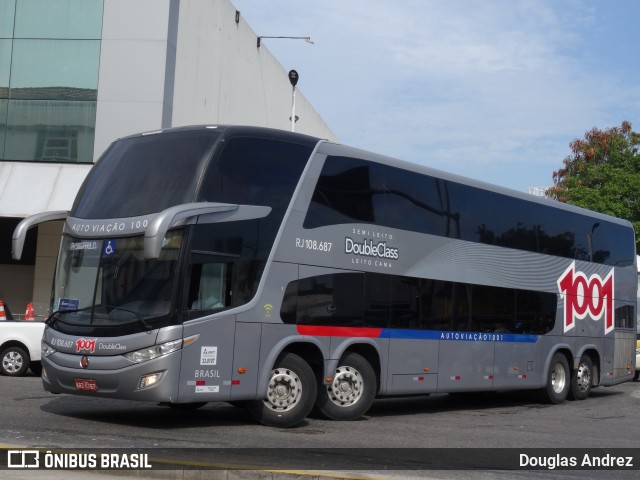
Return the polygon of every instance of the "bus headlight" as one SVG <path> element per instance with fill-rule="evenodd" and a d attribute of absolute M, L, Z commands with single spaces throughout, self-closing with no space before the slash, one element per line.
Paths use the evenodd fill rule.
<path fill-rule="evenodd" d="M 48 344 L 43 340 L 41 342 L 41 355 L 47 357 L 51 355 L 57 351 Z"/>
<path fill-rule="evenodd" d="M 134 363 L 140 363 L 148 361 L 168 354 L 180 349 L 182 346 L 182 338 L 159 345 L 158 345 L 123 354 L 124 357 Z"/>

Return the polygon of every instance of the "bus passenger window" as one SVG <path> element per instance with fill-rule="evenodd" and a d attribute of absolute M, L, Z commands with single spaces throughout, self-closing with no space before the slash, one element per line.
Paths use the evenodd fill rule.
<path fill-rule="evenodd" d="M 323 325 L 363 327 L 364 300 L 364 275 L 360 273 L 337 273 L 305 278 L 298 280 L 297 315 L 297 323 L 305 325 Z"/>
<path fill-rule="evenodd" d="M 191 281 L 189 292 L 188 306 L 190 310 L 209 310 L 221 308 L 227 306 L 226 297 L 226 286 L 227 268 L 228 264 L 224 263 L 208 263 L 206 264 L 194 264 L 192 268 Z"/>

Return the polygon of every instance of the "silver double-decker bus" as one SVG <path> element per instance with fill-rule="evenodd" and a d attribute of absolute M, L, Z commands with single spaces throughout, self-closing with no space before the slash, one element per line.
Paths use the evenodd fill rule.
<path fill-rule="evenodd" d="M 197 407 L 213 401 L 244 403 L 255 418 L 265 425 L 285 427 L 300 423 L 314 407 L 330 420 L 354 420 L 364 415 L 376 397 L 520 389 L 538 390 L 543 401 L 554 403 L 585 399 L 593 387 L 614 385 L 634 378 L 637 273 L 634 232 L 630 222 L 304 135 L 269 129 L 235 126 L 199 126 L 162 130 L 116 140 L 90 171 L 70 211 L 46 212 L 26 218 L 14 232 L 13 255 L 19 259 L 27 229 L 44 221 L 65 219 L 51 298 L 51 311 L 42 340 L 42 379 L 45 390 L 56 393 L 147 401 L 172 406 Z"/>

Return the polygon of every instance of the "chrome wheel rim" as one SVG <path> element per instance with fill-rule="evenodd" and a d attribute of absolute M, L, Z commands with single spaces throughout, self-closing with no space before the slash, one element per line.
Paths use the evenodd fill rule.
<path fill-rule="evenodd" d="M 302 395 L 302 384 L 300 379 L 296 373 L 289 369 L 275 368 L 272 372 L 267 391 L 267 396 L 264 400 L 264 404 L 273 411 L 284 412 L 292 409 L 298 404 Z"/>
<path fill-rule="evenodd" d="M 564 368 L 561 363 L 556 363 L 553 368 L 551 375 L 551 382 L 552 388 L 555 393 L 560 393 L 564 390 L 566 383 L 566 373 Z"/>
<path fill-rule="evenodd" d="M 11 373 L 15 373 L 19 371 L 23 364 L 23 358 L 19 353 L 15 352 L 8 352 L 3 358 L 3 368 L 5 372 Z"/>
<path fill-rule="evenodd" d="M 579 367 L 576 373 L 577 379 L 577 385 L 578 389 L 582 392 L 587 392 L 591 385 L 591 370 L 587 365 L 583 363 Z"/>
<path fill-rule="evenodd" d="M 362 397 L 364 386 L 364 382 L 361 374 L 355 368 L 348 366 L 342 366 L 337 369 L 332 384 L 327 386 L 327 393 L 330 400 L 333 404 L 342 407 L 348 407 L 354 405 Z"/>

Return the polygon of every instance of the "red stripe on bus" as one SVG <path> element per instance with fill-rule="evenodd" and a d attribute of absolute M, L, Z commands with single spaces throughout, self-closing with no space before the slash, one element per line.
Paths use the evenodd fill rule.
<path fill-rule="evenodd" d="M 383 328 L 346 327 L 328 326 L 297 325 L 297 330 L 300 335 L 323 336 L 350 337 L 358 337 L 379 338 Z"/>

